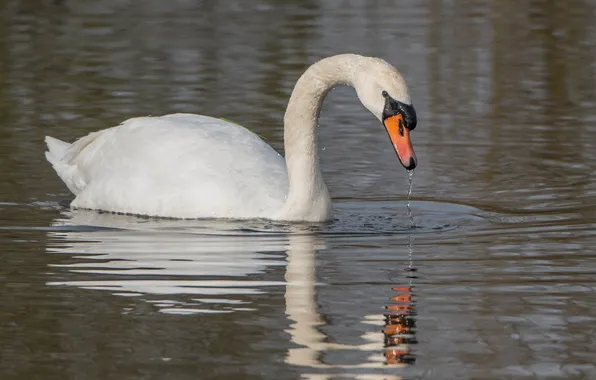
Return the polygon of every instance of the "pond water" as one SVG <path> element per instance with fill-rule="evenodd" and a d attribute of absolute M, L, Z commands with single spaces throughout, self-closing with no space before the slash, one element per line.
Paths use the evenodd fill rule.
<path fill-rule="evenodd" d="M 405 2 L 328 1 L 134 1 L 4 0 L 0 18 L 0 379 L 175 379 L 476 378 L 596 378 L 596 136 L 596 2 L 409 1 Z M 283 152 L 283 113 L 294 82 L 310 63 L 343 51 L 383 57 L 403 71 L 420 119 L 412 138 L 419 162 L 413 180 L 410 221 L 407 204 L 408 174 L 400 165 L 381 125 L 361 106 L 352 88 L 338 88 L 329 94 L 321 117 L 319 131 L 323 172 L 334 201 L 335 218 L 330 224 L 281 224 L 262 221 L 184 221 L 152 219 L 67 209 L 72 196 L 44 159 L 45 134 L 69 141 L 135 116 L 185 112 L 201 113 L 236 120 L 264 137 L 278 151 Z"/>

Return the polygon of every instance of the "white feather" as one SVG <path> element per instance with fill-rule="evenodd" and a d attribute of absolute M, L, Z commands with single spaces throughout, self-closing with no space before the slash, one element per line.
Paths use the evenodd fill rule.
<path fill-rule="evenodd" d="M 235 124 L 207 116 L 187 114 L 175 114 L 159 117 L 143 117 L 130 119 L 118 126 L 88 135 L 69 145 L 50 137 L 46 138 L 50 150 L 46 155 L 59 175 L 76 197 L 72 203 L 73 207 L 155 216 L 182 218 L 226 217 L 236 218 L 265 216 L 279 209 L 284 203 L 288 187 L 286 168 L 283 158 L 255 134 Z"/>

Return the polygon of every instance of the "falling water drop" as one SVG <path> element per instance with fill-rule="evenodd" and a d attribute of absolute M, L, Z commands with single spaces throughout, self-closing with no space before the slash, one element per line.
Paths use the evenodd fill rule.
<path fill-rule="evenodd" d="M 409 179 L 409 187 L 407 195 L 407 206 L 409 221 L 410 219 L 411 228 L 414 228 L 415 226 L 414 218 L 413 218 L 410 201 L 413 187 L 413 181 L 414 173 L 413 169 L 408 171 Z"/>
<path fill-rule="evenodd" d="M 413 186 L 413 181 L 414 173 L 413 169 L 408 171 L 409 179 L 409 187 L 407 197 L 407 205 L 408 215 L 410 223 L 410 228 L 415 228 L 415 223 L 412 212 L 411 207 L 411 203 L 410 203 Z M 408 272 L 414 271 L 412 260 L 413 252 L 412 246 L 413 238 L 411 234 L 409 234 L 408 237 L 409 262 Z M 415 276 L 409 275 L 409 284 L 412 285 L 412 279 Z"/>
<path fill-rule="evenodd" d="M 413 184 L 414 170 L 408 170 L 409 182 L 409 187 L 407 197 L 408 195 L 408 200 L 409 202 L 410 198 L 412 192 Z"/>

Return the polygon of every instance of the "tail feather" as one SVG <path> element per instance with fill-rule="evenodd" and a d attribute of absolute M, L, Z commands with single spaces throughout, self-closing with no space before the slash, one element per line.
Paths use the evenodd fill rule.
<path fill-rule="evenodd" d="M 48 161 L 55 167 L 59 164 L 62 159 L 66 154 L 71 144 L 65 142 L 54 138 L 49 136 L 45 136 L 45 141 L 48 147 L 48 151 L 45 154 Z"/>
<path fill-rule="evenodd" d="M 49 150 L 44 153 L 47 159 L 52 165 L 59 176 L 73 194 L 78 195 L 81 190 L 85 187 L 85 183 L 79 177 L 77 170 L 76 165 L 72 165 L 68 162 L 67 157 L 68 152 L 71 146 L 71 144 L 62 141 L 48 136 L 46 136 L 45 140 Z"/>

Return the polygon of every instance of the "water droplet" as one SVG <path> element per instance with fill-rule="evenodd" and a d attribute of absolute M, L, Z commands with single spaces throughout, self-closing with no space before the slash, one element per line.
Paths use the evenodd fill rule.
<path fill-rule="evenodd" d="M 408 215 L 411 225 L 412 228 L 416 227 L 415 226 L 414 218 L 413 218 L 410 201 L 411 196 L 413 187 L 413 181 L 414 173 L 413 169 L 408 171 L 409 179 L 409 186 L 407 196 L 407 205 Z"/>
<path fill-rule="evenodd" d="M 409 202 L 410 198 L 412 192 L 413 184 L 414 170 L 408 170 L 409 182 L 409 186 L 408 192 L 407 194 L 408 200 Z"/>
<path fill-rule="evenodd" d="M 413 169 L 408 171 L 409 179 L 409 186 L 407 196 L 407 205 L 408 215 L 410 222 L 411 228 L 415 228 L 415 222 L 412 213 L 410 201 L 411 196 L 413 187 L 413 181 L 414 173 Z M 413 242 L 413 238 L 411 234 L 409 234 L 408 237 L 409 264 L 408 268 L 411 272 L 413 269 L 413 250 L 412 246 Z M 412 276 L 408 276 L 409 284 L 412 285 L 412 279 L 416 277 Z"/>

